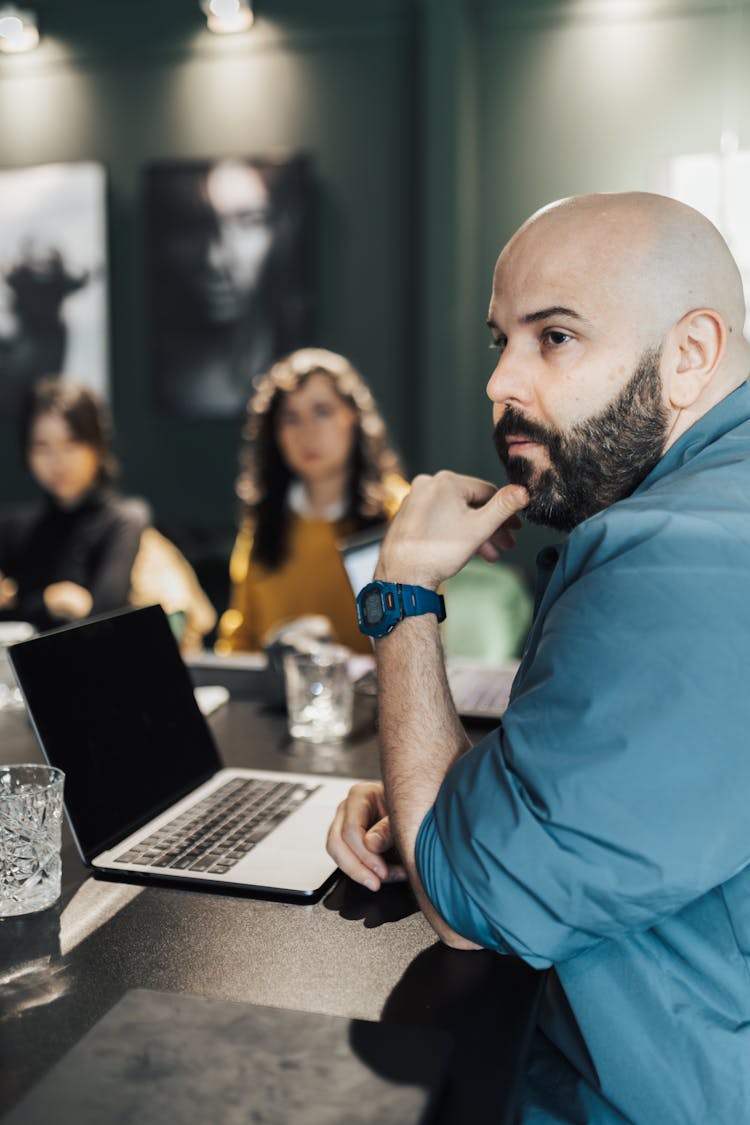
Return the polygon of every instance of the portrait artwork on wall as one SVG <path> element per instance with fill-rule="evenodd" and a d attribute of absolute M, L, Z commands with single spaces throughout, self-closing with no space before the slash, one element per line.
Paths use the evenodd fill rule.
<path fill-rule="evenodd" d="M 312 186 L 309 160 L 301 155 L 282 158 L 229 158 L 207 162 L 167 163 L 150 166 L 145 172 L 145 191 L 147 287 L 152 397 L 160 412 L 191 418 L 235 418 L 243 411 L 254 377 L 284 353 L 311 342 L 312 323 L 311 238 Z"/>
<path fill-rule="evenodd" d="M 85 162 L 0 170 L 0 415 L 15 415 L 25 388 L 41 376 L 71 377 L 106 396 L 108 388 L 107 281 L 106 260 L 106 172 L 102 165 Z"/>

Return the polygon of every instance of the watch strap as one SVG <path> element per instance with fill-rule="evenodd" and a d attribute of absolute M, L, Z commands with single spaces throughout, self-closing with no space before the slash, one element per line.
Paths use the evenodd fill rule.
<path fill-rule="evenodd" d="M 443 596 L 434 591 L 421 586 L 407 585 L 399 583 L 397 585 L 403 616 L 415 616 L 430 613 L 436 613 L 438 622 L 442 622 L 446 618 L 445 604 Z"/>

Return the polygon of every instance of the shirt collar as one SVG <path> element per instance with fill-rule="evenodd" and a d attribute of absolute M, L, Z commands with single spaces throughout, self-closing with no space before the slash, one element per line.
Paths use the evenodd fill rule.
<path fill-rule="evenodd" d="M 744 382 L 699 419 L 672 445 L 631 495 L 636 495 L 647 490 L 667 475 L 688 463 L 714 441 L 750 418 L 750 384 Z"/>

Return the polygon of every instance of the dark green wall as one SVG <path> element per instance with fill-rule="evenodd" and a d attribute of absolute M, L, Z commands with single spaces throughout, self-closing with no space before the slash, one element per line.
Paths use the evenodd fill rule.
<path fill-rule="evenodd" d="M 447 467 L 498 479 L 484 384 L 491 368 L 484 322 L 495 255 L 521 220 L 544 202 L 576 191 L 633 189 L 664 190 L 666 161 L 677 153 L 717 151 L 722 128 L 733 128 L 748 147 L 750 0 L 329 0 L 257 0 L 257 25 L 249 36 L 223 39 L 207 34 L 196 0 L 37 0 L 44 43 L 34 55 L 0 59 L 0 166 L 84 159 L 103 160 L 110 174 L 113 400 L 128 488 L 149 495 L 165 525 L 220 553 L 232 535 L 237 426 L 164 419 L 151 412 L 145 375 L 138 194 L 140 169 L 151 160 L 299 150 L 312 154 L 320 186 L 317 234 L 318 343 L 349 354 L 371 381 L 411 472 Z M 23 490 L 7 424 L 0 427 L 0 501 Z M 524 529 L 517 556 L 527 568 L 546 531 Z"/>
<path fill-rule="evenodd" d="M 283 150 L 310 153 L 317 183 L 316 255 L 317 343 L 348 354 L 367 376 L 392 426 L 395 443 L 408 456 L 416 443 L 412 394 L 414 173 L 412 112 L 414 75 L 413 15 L 410 3 L 380 2 L 369 5 L 364 19 L 358 5 L 331 1 L 265 4 L 251 35 L 225 38 L 208 34 L 197 2 L 168 0 L 38 4 L 44 44 L 33 55 L 0 59 L 1 158 L 4 166 L 87 159 L 103 161 L 109 173 L 112 397 L 126 488 L 150 497 L 162 522 L 195 549 L 203 540 L 228 549 L 235 519 L 234 486 L 240 423 L 184 421 L 156 415 L 149 402 L 144 325 L 142 228 L 139 198 L 141 168 L 155 159 L 263 154 Z M 23 483 L 17 467 L 11 426 L 2 426 L 0 500 L 14 497 Z"/>

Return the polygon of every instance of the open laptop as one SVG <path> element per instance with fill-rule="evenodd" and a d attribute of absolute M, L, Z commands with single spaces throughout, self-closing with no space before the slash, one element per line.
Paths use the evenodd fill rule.
<path fill-rule="evenodd" d="M 518 661 L 509 661 L 498 664 L 492 664 L 468 658 L 447 656 L 446 663 L 448 682 L 457 712 L 465 719 L 495 722 L 499 720 L 507 706 L 511 688 L 518 666 Z M 343 541 L 338 547 L 354 596 L 368 583 L 372 581 L 383 538 L 387 529 L 383 524 L 356 534 Z"/>
<path fill-rule="evenodd" d="M 139 881 L 168 880 L 315 897 L 337 869 L 324 848 L 328 826 L 352 780 L 222 767 L 211 732 L 197 704 L 190 679 L 162 608 L 155 606 L 107 615 L 44 634 L 8 649 L 44 757 L 65 772 L 65 807 L 82 860 L 100 872 L 136 876 Z"/>

